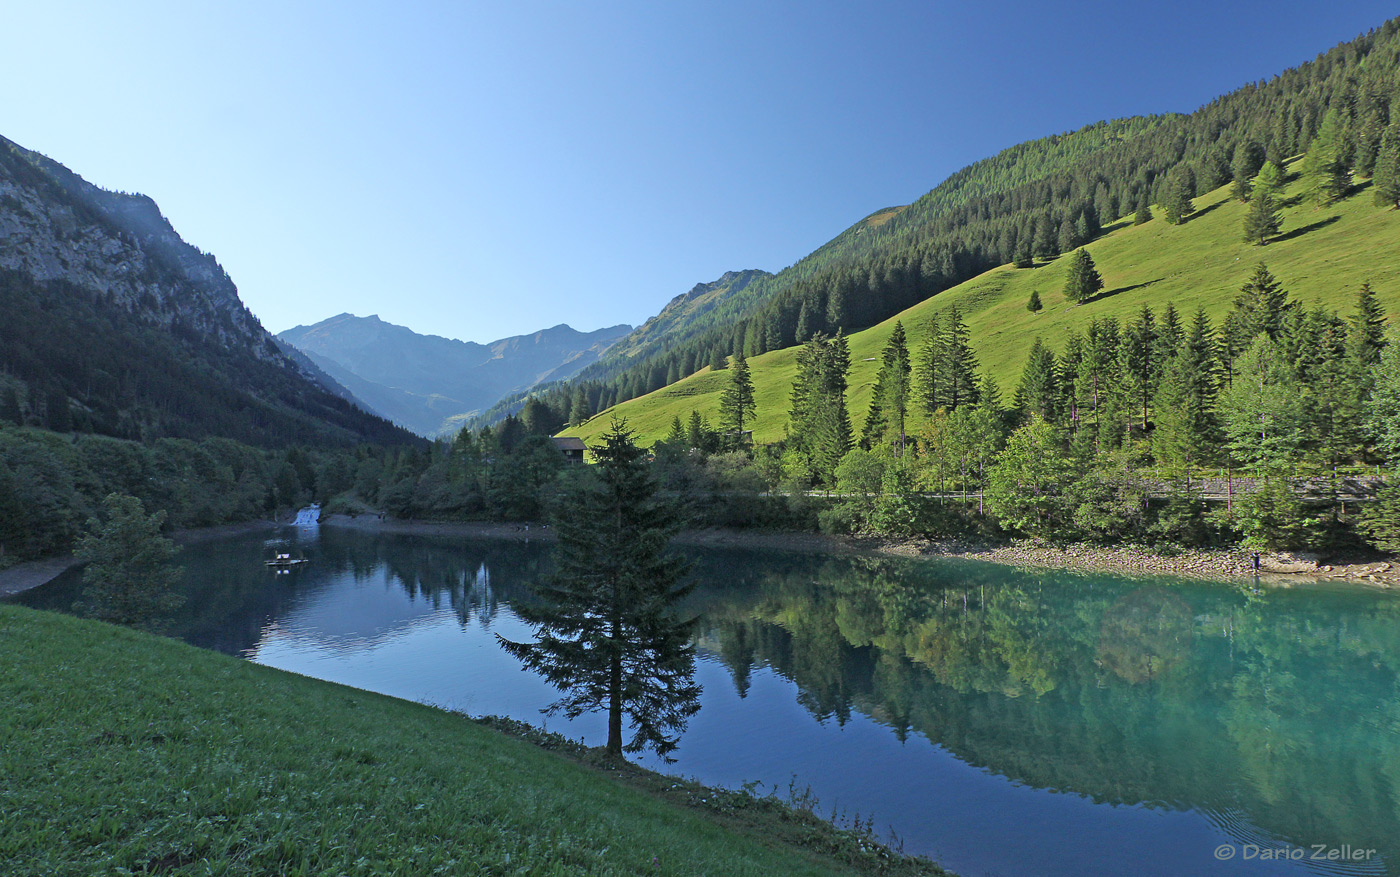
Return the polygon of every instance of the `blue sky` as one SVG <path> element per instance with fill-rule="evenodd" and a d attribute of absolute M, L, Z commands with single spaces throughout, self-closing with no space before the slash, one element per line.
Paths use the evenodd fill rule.
<path fill-rule="evenodd" d="M 150 194 L 186 240 L 218 256 L 250 308 L 274 331 L 348 311 L 451 337 L 482 342 L 566 322 L 580 329 L 643 321 L 673 296 L 734 268 L 782 269 L 877 208 L 910 202 L 960 167 L 1020 141 L 1126 115 L 1190 110 L 1248 81 L 1270 76 L 1382 22 L 1398 10 L 1382 2 L 1078 3 L 692 3 L 628 3 L 27 3 L 5 10 L 0 134 L 54 158 L 100 186 Z"/>

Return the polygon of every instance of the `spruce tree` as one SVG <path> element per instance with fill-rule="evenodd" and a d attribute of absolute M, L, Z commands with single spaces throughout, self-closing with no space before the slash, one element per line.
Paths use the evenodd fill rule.
<path fill-rule="evenodd" d="M 1346 146 L 1342 120 L 1336 110 L 1329 110 L 1305 155 L 1302 168 L 1302 185 L 1305 197 L 1317 206 L 1327 206 L 1344 196 L 1347 187 L 1345 151 Z"/>
<path fill-rule="evenodd" d="M 1385 315 L 1368 282 L 1362 284 L 1357 296 L 1357 312 L 1350 323 L 1347 341 L 1348 355 L 1352 356 L 1367 367 L 1377 365 L 1380 361 L 1381 352 L 1385 345 Z"/>
<path fill-rule="evenodd" d="M 578 386 L 574 390 L 571 402 L 569 421 L 571 425 L 577 426 L 588 420 L 593 413 L 589 404 L 587 391 L 582 386 Z"/>
<path fill-rule="evenodd" d="M 1034 254 L 1032 241 L 1027 237 L 1023 237 L 1017 244 L 1014 257 L 1014 266 L 1017 268 L 1031 268 L 1034 264 Z"/>
<path fill-rule="evenodd" d="M 956 305 L 948 308 L 947 317 L 948 323 L 943 342 L 940 372 L 942 401 L 949 412 L 956 410 L 959 405 L 975 403 L 978 398 L 979 384 L 977 376 L 977 360 L 970 346 L 967 326 L 962 320 Z"/>
<path fill-rule="evenodd" d="M 1027 305 L 1027 310 L 1033 313 L 1038 313 L 1043 307 L 1038 290 L 1032 290 Z"/>
<path fill-rule="evenodd" d="M 927 415 L 934 413 L 942 403 L 940 374 L 942 358 L 942 336 L 939 315 L 936 313 L 929 318 L 926 340 L 919 354 L 915 377 L 919 404 Z"/>
<path fill-rule="evenodd" d="M 1140 412 L 1140 425 L 1145 432 L 1148 428 L 1151 400 L 1156 391 L 1161 364 L 1157 356 L 1156 344 L 1158 336 L 1155 316 L 1150 307 L 1144 304 L 1136 320 L 1126 327 L 1120 351 L 1123 372 L 1136 407 Z"/>
<path fill-rule="evenodd" d="M 1173 303 L 1169 301 L 1165 307 L 1155 342 L 1155 348 L 1154 355 L 1159 363 L 1164 366 L 1167 361 L 1178 354 L 1184 335 L 1180 319 Z"/>
<path fill-rule="evenodd" d="M 1253 183 L 1253 189 L 1256 193 L 1262 189 L 1277 198 L 1282 194 L 1286 179 L 1286 174 L 1282 166 L 1271 161 L 1267 161 L 1256 176 Z"/>
<path fill-rule="evenodd" d="M 554 573 L 535 589 L 541 604 L 516 606 L 518 614 L 534 628 L 535 643 L 520 643 L 498 638 L 505 649 L 564 693 L 546 712 L 562 712 L 569 718 L 603 709 L 608 715 L 607 754 L 614 756 L 651 749 L 668 762 L 690 717 L 699 709 L 700 688 L 694 681 L 695 647 L 692 641 L 695 619 L 678 621 L 673 610 L 694 585 L 681 584 L 687 563 L 667 550 L 676 526 L 674 513 L 660 498 L 645 457 L 624 421 L 615 420 L 592 451 L 597 464 L 566 488 L 555 517 Z M 631 728 L 631 739 L 623 743 L 624 717 Z"/>
<path fill-rule="evenodd" d="M 747 362 L 742 354 L 736 354 L 733 361 L 730 382 L 721 395 L 720 408 L 720 416 L 721 426 L 734 432 L 738 441 L 742 442 L 745 422 L 752 419 L 756 413 L 754 387 Z"/>
<path fill-rule="evenodd" d="M 1065 299 L 1074 303 L 1081 303 L 1086 301 L 1103 288 L 1102 279 L 1090 255 L 1086 249 L 1081 248 L 1075 252 L 1070 261 L 1068 274 L 1064 290 Z"/>
<path fill-rule="evenodd" d="M 850 322 L 850 316 L 846 293 L 842 286 L 838 285 L 830 290 L 827 303 L 826 324 L 830 329 L 838 331 L 844 330 Z"/>
<path fill-rule="evenodd" d="M 906 422 L 911 386 L 911 366 L 906 336 L 901 322 L 897 321 L 890 338 L 882 352 L 880 369 L 872 396 L 870 413 L 863 434 L 863 444 L 868 448 L 872 447 L 892 431 L 897 451 L 902 457 L 905 444 Z"/>
<path fill-rule="evenodd" d="M 795 332 L 795 339 L 798 344 L 803 343 L 811 338 L 812 334 L 811 321 L 809 314 L 808 300 L 804 299 L 799 309 Z"/>
<path fill-rule="evenodd" d="M 718 345 L 713 348 L 711 352 L 709 365 L 712 372 L 716 372 L 727 368 L 727 357 L 722 348 Z"/>
<path fill-rule="evenodd" d="M 1164 220 L 1172 225 L 1182 224 L 1193 210 L 1194 180 L 1186 165 L 1178 165 L 1171 173 L 1166 182 L 1163 195 Z"/>
<path fill-rule="evenodd" d="M 1394 117 L 1385 130 L 1376 160 L 1375 172 L 1373 177 L 1374 201 L 1377 206 L 1389 208 L 1400 206 L 1400 106 L 1392 110 Z"/>
<path fill-rule="evenodd" d="M 1261 186 L 1255 191 L 1250 199 L 1249 209 L 1245 219 L 1243 238 L 1245 242 L 1261 246 L 1267 242 L 1268 238 L 1278 233 L 1280 229 L 1280 214 L 1271 192 L 1265 187 Z"/>
<path fill-rule="evenodd" d="M 1079 237 L 1075 223 L 1067 212 L 1060 223 L 1057 242 L 1059 253 L 1070 252 L 1086 242 Z"/>
<path fill-rule="evenodd" d="M 1247 349 L 1256 335 L 1264 332 L 1274 339 L 1279 338 L 1283 328 L 1285 314 L 1289 306 L 1287 293 L 1264 263 L 1260 262 L 1247 282 L 1243 285 L 1227 322 L 1227 356 L 1232 359 Z"/>
<path fill-rule="evenodd" d="M 706 436 L 708 429 L 705 420 L 698 410 L 692 409 L 688 419 L 686 438 L 691 449 L 702 449 L 706 443 Z"/>
<path fill-rule="evenodd" d="M 1145 186 L 1141 192 L 1134 216 L 1133 225 L 1136 226 L 1145 224 L 1153 219 L 1153 214 L 1150 206 L 1148 193 Z"/>
<path fill-rule="evenodd" d="M 1232 196 L 1242 202 L 1248 201 L 1252 190 L 1252 180 L 1257 175 L 1265 160 L 1264 150 L 1256 141 L 1247 139 L 1239 142 L 1236 147 L 1231 168 L 1233 180 L 1231 192 Z"/>
<path fill-rule="evenodd" d="M 1028 417 L 1038 416 L 1051 423 L 1058 422 L 1060 393 L 1056 355 L 1037 337 L 1033 343 L 1016 394 L 1016 407 Z"/>

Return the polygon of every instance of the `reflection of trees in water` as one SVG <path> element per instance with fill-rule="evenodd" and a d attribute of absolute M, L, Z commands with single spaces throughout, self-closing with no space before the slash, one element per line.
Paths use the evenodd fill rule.
<path fill-rule="evenodd" d="M 1104 802 L 1200 808 L 1227 822 L 1243 812 L 1251 823 L 1302 843 L 1341 843 L 1392 850 L 1400 830 L 1400 601 L 1369 593 L 1234 590 L 1224 586 L 1183 583 L 1164 588 L 1104 577 L 1025 572 L 989 565 L 732 551 L 698 554 L 695 572 L 702 583 L 682 609 L 704 614 L 701 647 L 727 665 L 742 695 L 755 668 L 768 667 L 797 684 L 802 704 L 816 717 L 844 722 L 856 711 L 887 725 L 902 739 L 914 731 L 976 765 L 1033 786 L 1075 792 Z M 173 630 L 190 642 L 236 654 L 255 644 L 270 621 L 346 577 L 372 583 L 386 576 L 413 599 L 451 608 L 462 623 L 492 624 L 503 605 L 531 601 L 530 583 L 546 570 L 548 551 L 540 546 L 372 535 L 327 528 L 305 551 L 313 563 L 292 575 L 271 576 L 262 565 L 259 537 L 200 547 Z M 24 596 L 32 605 L 65 610 L 75 598 L 44 588 Z"/>
<path fill-rule="evenodd" d="M 540 547 L 512 542 L 474 542 L 377 534 L 337 533 L 328 547 L 328 561 L 354 571 L 359 578 L 378 574 L 383 567 L 411 599 L 425 601 L 435 608 L 450 607 L 465 626 L 474 620 L 488 629 L 499 612 L 501 604 L 533 601 L 530 584 L 542 574 L 548 552 Z"/>
<path fill-rule="evenodd" d="M 1199 808 L 1219 814 L 1243 810 L 1254 823 L 1299 843 L 1350 843 L 1395 850 L 1400 823 L 1400 602 L 1362 593 L 1233 590 L 1225 586 L 1182 583 L 1165 588 L 1103 577 L 1023 572 L 988 565 L 928 564 L 869 558 L 829 558 L 782 566 L 767 575 L 742 574 L 742 583 L 698 593 L 707 617 L 703 644 L 728 666 L 742 692 L 754 666 L 769 666 L 798 685 L 800 701 L 818 718 L 864 713 L 904 735 L 914 729 L 968 761 L 1035 786 L 1079 793 L 1104 802 Z M 761 570 L 762 558 L 734 554 L 730 565 Z"/>

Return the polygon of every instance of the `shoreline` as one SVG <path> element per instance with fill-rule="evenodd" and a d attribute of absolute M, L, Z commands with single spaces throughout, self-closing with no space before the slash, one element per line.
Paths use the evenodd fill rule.
<path fill-rule="evenodd" d="M 70 554 L 22 562 L 0 570 L 0 598 L 8 597 L 46 584 L 79 564 L 79 560 Z M 177 530 L 167 536 L 182 547 L 227 537 L 265 530 L 270 531 L 283 524 L 277 521 L 259 520 Z"/>
<path fill-rule="evenodd" d="M 800 531 L 716 529 L 682 530 L 673 540 L 675 545 L 708 548 L 751 548 L 840 555 L 888 556 L 909 558 L 936 557 L 994 563 L 1023 568 L 1171 576 L 1228 582 L 1252 581 L 1286 587 L 1309 583 L 1337 582 L 1389 589 L 1400 588 L 1400 564 L 1389 560 L 1327 564 L 1306 555 L 1262 554 L 1259 575 L 1251 569 L 1251 553 L 1242 549 L 1180 550 L 1162 554 L 1135 546 L 1109 547 L 1074 545 L 1066 547 L 1001 545 L 954 540 L 898 539 L 830 535 Z M 368 515 L 330 515 L 322 519 L 322 526 L 381 533 L 554 542 L 554 530 L 538 523 L 461 522 L 384 519 Z M 20 563 L 0 571 L 0 599 L 46 584 L 79 563 L 71 554 Z M 274 530 L 284 523 L 264 519 L 174 531 L 170 536 L 181 547 L 248 533 Z"/>
<path fill-rule="evenodd" d="M 1400 588 L 1400 564 L 1385 560 L 1362 563 L 1320 563 L 1308 554 L 1262 553 L 1260 571 L 1254 574 L 1250 552 L 1242 549 L 1181 549 L 1160 553 L 1134 546 L 1108 547 L 1073 545 L 1066 547 L 1000 545 L 950 540 L 909 539 L 905 540 L 829 535 L 798 531 L 716 529 L 682 530 L 672 541 L 678 546 L 755 548 L 849 555 L 876 555 L 911 558 L 936 557 L 987 562 L 1024 568 L 1171 576 L 1229 582 L 1247 581 L 1285 587 L 1308 583 L 1339 582 L 1384 588 Z M 321 525 L 370 532 L 554 542 L 554 532 L 546 525 L 532 523 L 409 521 L 363 516 L 330 515 Z"/>

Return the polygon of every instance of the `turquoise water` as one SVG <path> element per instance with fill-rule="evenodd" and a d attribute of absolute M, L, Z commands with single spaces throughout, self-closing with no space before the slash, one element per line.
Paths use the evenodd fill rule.
<path fill-rule="evenodd" d="M 699 615 L 701 703 L 669 771 L 713 784 L 816 799 L 819 812 L 873 820 L 876 830 L 962 874 L 1396 874 L 1400 866 L 1400 595 L 1367 589 L 1318 586 L 1276 589 L 1153 578 L 1036 572 L 968 562 L 814 556 L 770 551 L 692 551 L 699 585 L 685 608 Z M 244 537 L 185 549 L 187 600 L 170 631 L 192 643 L 300 673 L 478 714 L 503 714 L 538 723 L 555 692 L 498 648 L 496 637 L 529 638 L 512 607 L 531 599 L 530 584 L 548 568 L 547 547 L 514 543 L 385 536 L 329 529 L 296 538 L 311 564 L 280 576 L 265 569 L 263 537 Z M 38 607 L 68 609 L 79 579 L 70 574 L 18 600 Z M 597 746 L 605 735 L 600 716 L 548 720 L 547 727 Z"/>

